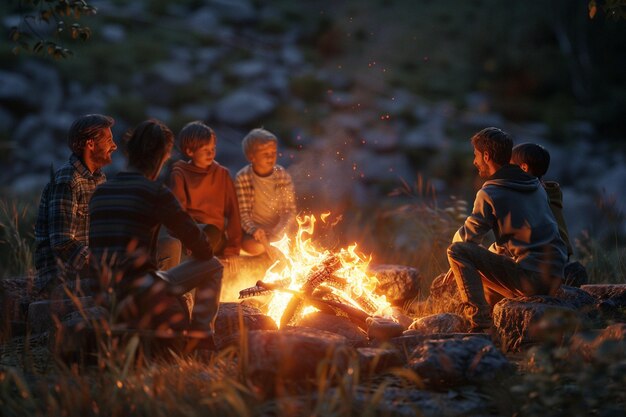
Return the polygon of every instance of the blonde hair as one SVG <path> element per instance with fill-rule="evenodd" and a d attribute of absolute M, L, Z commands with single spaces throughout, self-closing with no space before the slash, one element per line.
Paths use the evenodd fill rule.
<path fill-rule="evenodd" d="M 255 128 L 248 133 L 242 140 L 242 149 L 245 156 L 248 157 L 252 154 L 257 147 L 271 142 L 278 144 L 278 140 L 276 136 L 272 133 L 265 129 L 261 128 Z"/>

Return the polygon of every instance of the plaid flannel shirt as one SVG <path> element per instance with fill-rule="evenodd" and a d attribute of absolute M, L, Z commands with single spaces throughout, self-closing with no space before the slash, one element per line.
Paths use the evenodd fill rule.
<path fill-rule="evenodd" d="M 245 232 L 251 235 L 256 231 L 258 227 L 252 220 L 252 212 L 254 204 L 253 170 L 251 165 L 247 165 L 236 174 L 235 187 L 238 200 L 242 227 Z M 279 230 L 285 227 L 295 219 L 296 211 L 294 186 L 290 174 L 280 165 L 274 165 L 275 192 L 278 194 L 280 222 L 276 229 Z"/>
<path fill-rule="evenodd" d="M 40 291 L 59 277 L 77 273 L 86 265 L 89 255 L 88 245 L 89 227 L 89 214 L 88 205 L 95 188 L 106 180 L 105 174 L 98 169 L 92 174 L 78 157 L 72 154 L 68 162 L 55 172 L 51 174 L 51 179 L 42 192 L 35 229 L 36 248 L 35 257 L 35 265 L 37 269 L 37 274 L 35 278 L 35 285 Z"/>

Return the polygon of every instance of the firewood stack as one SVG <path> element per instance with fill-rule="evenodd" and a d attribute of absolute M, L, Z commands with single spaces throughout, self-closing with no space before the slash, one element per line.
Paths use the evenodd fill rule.
<path fill-rule="evenodd" d="M 355 296 L 344 292 L 349 287 L 346 279 L 333 275 L 341 266 L 341 261 L 337 255 L 329 255 L 321 262 L 319 266 L 309 273 L 299 290 L 288 289 L 291 279 L 286 279 L 269 283 L 258 281 L 255 286 L 241 290 L 239 298 L 241 299 L 268 294 L 273 291 L 287 291 L 294 295 L 285 309 L 281 318 L 280 326 L 283 327 L 296 325 L 301 318 L 304 307 L 310 305 L 328 313 L 346 317 L 362 328 L 367 328 L 366 319 L 376 312 L 376 306 L 365 293 Z M 346 297 L 352 297 L 351 301 Z"/>

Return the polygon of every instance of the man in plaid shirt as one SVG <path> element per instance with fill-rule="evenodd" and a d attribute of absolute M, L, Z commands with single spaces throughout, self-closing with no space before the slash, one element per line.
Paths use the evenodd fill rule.
<path fill-rule="evenodd" d="M 81 117 L 74 122 L 70 128 L 68 136 L 68 145 L 72 153 L 67 163 L 51 175 L 51 179 L 42 192 L 35 231 L 36 241 L 35 264 L 37 271 L 34 284 L 37 291 L 46 293 L 66 279 L 76 278 L 82 269 L 87 267 L 89 255 L 88 245 L 89 227 L 89 212 L 88 205 L 95 188 L 106 180 L 101 168 L 111 163 L 111 155 L 117 148 L 112 136 L 111 127 L 115 121 L 110 117 L 97 114 L 89 114 Z"/>
<path fill-rule="evenodd" d="M 295 225 L 296 207 L 293 183 L 290 174 L 281 166 L 276 164 L 277 156 L 277 139 L 275 135 L 264 129 L 253 129 L 242 141 L 243 151 L 250 163 L 237 173 L 235 184 L 239 207 L 242 226 L 245 233 L 242 243 L 242 249 L 251 255 L 259 255 L 268 249 L 269 242 L 280 239 L 284 233 L 289 233 Z"/>

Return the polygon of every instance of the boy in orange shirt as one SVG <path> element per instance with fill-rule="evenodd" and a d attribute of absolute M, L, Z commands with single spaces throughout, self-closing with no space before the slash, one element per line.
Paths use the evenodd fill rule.
<path fill-rule="evenodd" d="M 239 255 L 241 247 L 242 233 L 238 203 L 233 182 L 227 169 L 214 160 L 216 152 L 216 135 L 210 127 L 200 121 L 193 121 L 184 126 L 178 136 L 178 145 L 180 150 L 190 161 L 178 161 L 173 165 L 170 178 L 171 189 L 183 207 L 196 222 L 202 224 L 216 255 L 227 257 Z"/>

